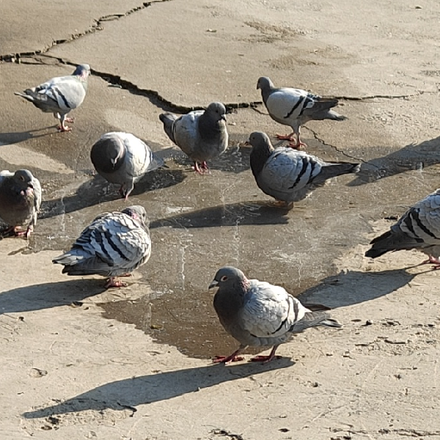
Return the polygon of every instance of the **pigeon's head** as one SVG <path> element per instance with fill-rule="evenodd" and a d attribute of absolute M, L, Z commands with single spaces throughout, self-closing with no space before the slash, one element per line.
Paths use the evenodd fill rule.
<path fill-rule="evenodd" d="M 252 147 L 257 148 L 263 146 L 267 148 L 267 147 L 272 146 L 270 139 L 267 135 L 266 133 L 257 131 L 250 134 L 248 142 Z"/>
<path fill-rule="evenodd" d="M 212 118 L 217 121 L 222 120 L 226 121 L 226 108 L 223 103 L 217 102 L 213 102 L 207 107 L 206 112 Z"/>
<path fill-rule="evenodd" d="M 234 287 L 238 285 L 245 287 L 248 285 L 248 280 L 242 271 L 234 267 L 230 266 L 225 266 L 218 270 L 213 280 L 209 285 L 209 289 L 216 287 L 229 289 Z"/>
<path fill-rule="evenodd" d="M 90 74 L 91 72 L 90 66 L 87 64 L 81 64 L 80 66 L 79 64 L 73 73 L 74 76 L 78 76 L 85 81 Z"/>
<path fill-rule="evenodd" d="M 139 205 L 134 205 L 129 207 L 128 207 L 121 211 L 122 213 L 126 214 L 140 223 L 144 228 L 148 228 L 149 222 L 145 208 Z"/>
<path fill-rule="evenodd" d="M 260 77 L 257 82 L 257 89 L 265 90 L 270 88 L 273 87 L 273 84 L 269 77 Z"/>

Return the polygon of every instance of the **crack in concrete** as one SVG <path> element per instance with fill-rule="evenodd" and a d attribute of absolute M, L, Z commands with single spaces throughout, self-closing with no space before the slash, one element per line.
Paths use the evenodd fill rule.
<path fill-rule="evenodd" d="M 124 13 L 118 13 L 102 16 L 97 19 L 92 19 L 95 23 L 88 29 L 82 32 L 78 32 L 70 35 L 69 37 L 52 41 L 52 43 L 43 48 L 28 52 L 20 52 L 9 54 L 0 55 L 0 61 L 20 63 L 22 58 L 26 58 L 33 57 L 37 55 L 42 55 L 46 53 L 55 46 L 66 44 L 95 32 L 103 30 L 102 23 L 108 21 L 118 20 L 148 7 L 153 3 L 161 3 L 172 0 L 151 0 L 153 1 L 145 2 L 139 6 L 135 7 Z"/>

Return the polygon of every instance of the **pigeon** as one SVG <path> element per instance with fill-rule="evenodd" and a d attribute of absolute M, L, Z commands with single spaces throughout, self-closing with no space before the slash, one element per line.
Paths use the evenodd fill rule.
<path fill-rule="evenodd" d="M 215 158 L 224 152 L 228 145 L 228 134 L 226 126 L 226 107 L 221 103 L 217 102 L 213 102 L 204 110 L 193 111 L 187 114 L 180 116 L 170 113 L 166 113 L 160 114 L 159 118 L 163 123 L 165 132 L 168 136 L 190 159 L 194 161 L 194 170 L 200 174 L 204 174 L 209 171 L 206 161 Z"/>
<path fill-rule="evenodd" d="M 428 260 L 424 260 L 422 264 L 433 264 L 435 269 L 440 269 L 440 189 L 437 190 L 418 202 L 407 211 L 403 215 L 395 224 L 391 226 L 390 230 L 372 240 L 371 243 L 372 247 L 365 253 L 366 257 L 376 258 L 390 251 L 417 249 L 428 255 Z"/>
<path fill-rule="evenodd" d="M 84 229 L 69 251 L 53 259 L 52 263 L 65 265 L 62 272 L 71 275 L 88 275 L 95 274 L 108 277 L 105 288 L 127 286 L 116 277 L 120 276 L 127 276 L 141 265 L 147 262 L 151 254 L 151 242 L 149 234 L 147 215 L 145 210 L 142 206 L 134 205 L 117 212 L 105 213 L 95 218 L 91 224 Z"/>
<path fill-rule="evenodd" d="M 53 78 L 42 84 L 32 88 L 26 89 L 23 93 L 15 92 L 15 94 L 31 102 L 38 108 L 44 112 L 53 114 L 60 122 L 59 131 L 71 131 L 72 129 L 67 126 L 65 122 L 73 122 L 73 118 L 67 118 L 68 113 L 81 105 L 86 95 L 87 87 L 87 79 L 90 73 L 90 66 L 87 64 L 82 64 L 77 67 L 72 75 Z"/>
<path fill-rule="evenodd" d="M 148 145 L 141 140 L 130 133 L 118 132 L 110 132 L 105 134 L 93 145 L 90 153 L 92 162 L 97 172 L 109 182 L 121 185 L 119 191 L 121 195 L 126 200 L 134 188 L 134 184 L 140 180 L 147 172 L 154 170 L 164 165 L 164 161 L 153 153 Z"/>
<path fill-rule="evenodd" d="M 313 155 L 287 147 L 281 147 L 274 149 L 268 136 L 262 132 L 252 132 L 249 141 L 252 146 L 250 157 L 251 169 L 258 186 L 264 193 L 273 197 L 281 204 L 291 208 L 295 202 L 303 199 L 318 187 L 323 186 L 328 179 L 345 174 L 359 172 L 360 164 L 356 163 L 334 162 L 326 162 Z"/>
<path fill-rule="evenodd" d="M 249 346 L 273 346 L 269 356 L 256 356 L 250 361 L 259 361 L 268 362 L 275 358 L 275 352 L 280 344 L 288 341 L 294 333 L 300 332 L 310 327 L 318 326 L 341 327 L 339 322 L 329 317 L 328 312 L 313 312 L 302 305 L 300 301 L 291 295 L 283 287 L 254 279 L 247 279 L 243 272 L 235 267 L 225 266 L 218 270 L 209 288 L 219 287 L 214 297 L 214 308 L 224 329 L 241 344 L 230 356 L 219 356 L 214 359 L 214 363 L 225 363 L 230 361 L 241 360 L 237 355 Z"/>
<path fill-rule="evenodd" d="M 288 145 L 298 150 L 301 146 L 307 146 L 300 140 L 300 126 L 311 120 L 322 120 L 327 119 L 339 121 L 347 119 L 345 116 L 340 115 L 331 109 L 338 104 L 338 100 L 334 98 L 324 98 L 301 89 L 289 88 L 275 88 L 271 80 L 267 77 L 259 77 L 257 84 L 257 89 L 261 89 L 262 98 L 268 112 L 272 119 L 281 124 L 290 126 L 294 132 L 288 135 L 276 135 L 280 139 L 292 141 L 293 136 L 296 135 L 296 142 Z"/>
<path fill-rule="evenodd" d="M 42 192 L 40 183 L 38 179 L 34 177 L 30 171 L 25 169 L 21 169 L 13 173 L 6 170 L 0 172 L 0 218 L 10 226 L 3 234 L 11 232 L 17 236 L 22 236 L 28 238 L 37 222 L 37 215 L 40 209 L 42 198 Z"/>

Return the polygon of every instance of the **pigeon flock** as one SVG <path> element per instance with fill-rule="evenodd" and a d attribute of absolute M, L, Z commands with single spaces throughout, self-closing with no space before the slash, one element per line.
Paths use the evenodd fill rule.
<path fill-rule="evenodd" d="M 291 127 L 293 133 L 277 138 L 289 140 L 288 146 L 274 148 L 267 134 L 257 131 L 250 134 L 247 143 L 251 145 L 250 166 L 257 185 L 264 193 L 274 198 L 277 203 L 290 208 L 328 180 L 339 175 L 359 172 L 359 163 L 329 163 L 299 149 L 305 145 L 300 139 L 300 127 L 308 121 L 327 119 L 341 121 L 347 118 L 332 110 L 338 103 L 337 99 L 321 97 L 300 89 L 290 88 L 276 88 L 268 77 L 260 77 L 257 82 L 265 106 L 271 118 L 281 124 Z M 282 287 L 254 279 L 247 279 L 242 271 L 234 267 L 227 266 L 219 269 L 208 288 L 218 288 L 214 298 L 214 308 L 222 325 L 229 334 L 239 342 L 239 347 L 231 355 L 215 357 L 214 362 L 224 363 L 241 359 L 238 355 L 248 346 L 268 346 L 273 348 L 268 356 L 256 356 L 253 361 L 269 362 L 274 358 L 279 345 L 289 340 L 293 334 L 315 326 L 342 327 L 325 312 L 316 312 L 308 309 Z M 107 278 L 105 288 L 126 286 L 118 277 L 128 276 L 151 257 L 151 243 L 147 213 L 143 206 L 135 205 L 118 212 L 104 213 L 93 220 L 83 231 L 67 252 L 53 259 L 53 263 L 63 265 L 62 272 L 68 275 L 100 275 Z M 194 163 L 194 171 L 200 174 L 209 174 L 208 162 L 221 154 L 229 147 L 225 105 L 214 101 L 203 111 L 193 111 L 182 116 L 167 112 L 159 116 L 166 134 Z M 111 132 L 105 134 L 91 147 L 90 158 L 97 172 L 109 182 L 120 185 L 119 193 L 126 201 L 135 185 L 147 173 L 165 165 L 163 160 L 155 154 L 145 142 L 129 133 Z M 440 268 L 440 188 L 410 208 L 388 231 L 373 240 L 365 256 L 375 258 L 387 252 L 408 249 L 417 249 L 428 255 L 427 263 L 433 264 L 435 269 Z M 40 181 L 25 168 L 14 171 L 0 171 L 0 219 L 8 226 L 1 234 L 29 237 L 35 227 L 42 199 Z M 59 131 L 71 131 L 65 123 L 74 121 L 66 115 L 83 103 L 87 90 L 87 79 L 90 74 L 89 64 L 78 65 L 72 75 L 53 78 L 40 85 L 16 94 L 31 102 L 43 112 L 51 112 L 60 122 Z"/>

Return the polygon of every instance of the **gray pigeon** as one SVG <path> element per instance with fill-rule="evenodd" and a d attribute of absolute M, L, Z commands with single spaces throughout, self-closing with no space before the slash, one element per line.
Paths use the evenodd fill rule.
<path fill-rule="evenodd" d="M 91 160 L 97 172 L 109 182 L 121 185 L 119 192 L 126 200 L 134 188 L 134 184 L 140 180 L 147 172 L 154 170 L 164 165 L 163 160 L 155 155 L 147 144 L 130 133 L 118 132 L 105 133 L 92 147 L 91 152 Z"/>
<path fill-rule="evenodd" d="M 72 131 L 64 122 L 73 122 L 73 118 L 67 118 L 68 113 L 81 105 L 86 95 L 87 85 L 87 79 L 90 73 L 90 66 L 86 64 L 82 64 L 77 67 L 72 75 L 61 77 L 55 77 L 42 84 L 32 88 L 26 89 L 23 93 L 15 92 L 15 94 L 31 102 L 38 108 L 44 112 L 51 113 L 60 121 L 59 131 Z"/>
<path fill-rule="evenodd" d="M 430 257 L 422 263 L 427 264 L 434 264 L 434 269 L 440 269 L 440 189 L 437 190 L 417 203 L 406 212 L 388 231 L 371 241 L 372 246 L 365 254 L 366 257 L 376 258 L 388 252 L 392 251 L 416 249 L 421 251 Z"/>
<path fill-rule="evenodd" d="M 25 169 L 21 169 L 13 173 L 6 170 L 0 172 L 0 218 L 10 226 L 4 233 L 11 232 L 18 236 L 24 236 L 28 238 L 37 222 L 37 215 L 41 205 L 42 195 L 41 186 L 39 180 L 33 176 L 31 172 Z"/>
<path fill-rule="evenodd" d="M 273 197 L 279 202 L 289 207 L 293 207 L 293 202 L 303 199 L 315 189 L 325 184 L 326 180 L 343 174 L 359 172 L 360 164 L 340 162 L 336 163 L 326 162 L 310 154 L 287 147 L 281 147 L 274 149 L 268 136 L 262 132 L 252 132 L 249 141 L 252 146 L 250 157 L 250 165 L 258 187 L 265 193 Z"/>
<path fill-rule="evenodd" d="M 261 89 L 262 98 L 268 112 L 272 119 L 281 124 L 290 126 L 294 132 L 288 135 L 277 135 L 277 138 L 292 141 L 293 135 L 296 135 L 296 142 L 288 144 L 290 147 L 298 149 L 302 146 L 307 146 L 300 139 L 300 126 L 311 120 L 321 120 L 328 119 L 337 121 L 341 121 L 348 118 L 340 115 L 331 109 L 338 104 L 338 100 L 334 98 L 324 98 L 301 89 L 291 88 L 275 88 L 271 80 L 267 77 L 259 77 L 257 84 L 257 89 Z"/>
<path fill-rule="evenodd" d="M 228 145 L 228 134 L 226 126 L 226 107 L 221 103 L 217 102 L 213 102 L 203 111 L 193 111 L 185 115 L 179 116 L 172 113 L 164 113 L 159 116 L 164 125 L 164 129 L 169 138 L 185 153 L 194 161 L 194 170 L 200 174 L 208 173 L 208 166 L 206 161 L 215 158 L 224 152 Z"/>
<path fill-rule="evenodd" d="M 326 312 L 313 312 L 303 306 L 301 302 L 287 292 L 284 288 L 254 279 L 247 279 L 241 270 L 227 266 L 218 270 L 209 288 L 219 287 L 214 297 L 214 307 L 224 329 L 240 343 L 240 347 L 229 356 L 218 357 L 213 361 L 225 363 L 236 360 L 242 360 L 236 356 L 248 346 L 274 346 L 268 356 L 258 356 L 250 360 L 268 362 L 272 360 L 279 345 L 289 340 L 293 333 L 298 333 L 310 327 L 318 326 L 341 327 L 339 322 L 330 318 Z"/>
<path fill-rule="evenodd" d="M 143 206 L 135 205 L 118 212 L 105 213 L 95 218 L 91 224 L 84 229 L 79 237 L 72 246 L 71 250 L 51 261 L 56 264 L 64 265 L 62 272 L 71 275 L 87 275 L 96 274 L 109 277 L 104 287 L 122 287 L 126 285 L 115 277 L 122 276 L 127 276 L 141 265 L 147 262 L 151 254 L 151 242 L 149 234 L 147 214 Z"/>

